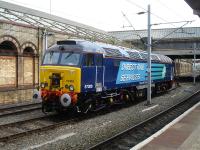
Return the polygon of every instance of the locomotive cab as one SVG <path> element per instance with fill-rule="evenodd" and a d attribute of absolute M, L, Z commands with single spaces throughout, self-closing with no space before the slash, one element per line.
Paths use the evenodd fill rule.
<path fill-rule="evenodd" d="M 44 55 L 43 61 L 41 66 L 40 69 L 40 82 L 41 94 L 43 105 L 43 110 L 46 111 L 50 111 L 53 109 L 61 109 L 58 107 L 67 107 L 65 108 L 75 105 L 77 102 L 77 94 L 80 93 L 81 88 L 80 84 L 81 80 L 81 73 L 80 64 L 82 59 L 82 55 L 80 52 L 68 51 L 60 50 L 56 48 L 47 51 Z"/>
<path fill-rule="evenodd" d="M 55 110 L 60 110 L 72 108 L 77 107 L 77 106 L 81 97 L 82 100 L 85 94 L 86 93 L 102 92 L 103 87 L 104 78 L 103 74 L 104 70 L 103 63 L 103 53 L 97 53 L 90 47 L 88 45 L 83 47 L 81 44 L 78 44 L 74 41 L 58 41 L 58 43 L 47 50 L 44 55 L 42 64 L 40 68 L 40 84 L 42 103 L 43 107 L 43 111 L 47 112 Z M 82 43 L 85 44 L 85 42 Z"/>

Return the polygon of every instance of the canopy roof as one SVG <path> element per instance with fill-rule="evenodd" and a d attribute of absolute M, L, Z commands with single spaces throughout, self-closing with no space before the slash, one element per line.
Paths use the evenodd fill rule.
<path fill-rule="evenodd" d="M 34 27 L 38 27 L 46 29 L 48 31 L 57 31 L 65 33 L 74 37 L 77 37 L 87 39 L 102 41 L 112 40 L 116 40 L 116 38 L 115 38 L 108 33 L 102 30 L 89 26 L 79 23 L 63 18 L 43 12 L 32 9 L 14 4 L 6 2 L 4 2 L 0 0 L 0 20 L 4 20 L 9 21 L 16 23 L 20 23 L 30 25 Z"/>

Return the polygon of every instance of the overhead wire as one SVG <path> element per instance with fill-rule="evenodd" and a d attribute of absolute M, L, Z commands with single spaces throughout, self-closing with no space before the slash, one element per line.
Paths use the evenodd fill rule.
<path fill-rule="evenodd" d="M 150 13 L 150 14 L 164 21 L 165 23 L 163 24 L 170 24 L 175 27 L 175 30 L 174 30 L 163 37 L 157 41 L 154 42 L 154 44 L 158 43 L 159 41 L 167 37 L 175 32 L 180 29 L 184 29 L 182 28 L 189 23 L 194 22 L 192 21 L 184 21 L 182 22 L 187 22 L 186 23 L 179 27 L 175 26 L 176 25 L 172 24 L 177 22 L 174 22 L 173 23 L 168 21 L 157 15 L 151 12 Z M 136 3 L 131 0 L 126 0 L 126 1 L 135 6 L 139 8 L 145 10 L 143 11 L 148 12 L 148 10 Z M 158 23 L 159 25 L 164 23 Z M 182 23 L 180 22 L 178 22 L 178 23 Z M 183 31 L 182 33 L 184 33 Z"/>
<path fill-rule="evenodd" d="M 173 9 L 168 6 L 160 0 L 157 0 L 163 7 L 171 11 L 173 11 L 176 16 L 182 18 L 184 20 L 186 21 L 182 21 L 184 22 L 187 22 L 184 17 L 178 13 Z M 183 32 L 181 33 L 188 33 L 185 31 Z M 194 19 L 192 22 L 195 21 Z M 184 30 L 183 27 L 182 29 Z M 181 22 L 181 21 L 180 20 L 180 22 Z"/>
<path fill-rule="evenodd" d="M 137 32 L 135 28 L 131 22 L 123 11 L 121 11 L 121 12 L 123 16 L 127 21 L 129 24 L 133 29 L 133 30 Z M 136 33 L 137 36 L 141 38 L 141 36 L 140 35 Z"/>
<path fill-rule="evenodd" d="M 175 16 L 182 18 L 184 20 L 186 19 L 181 15 L 178 13 L 173 9 L 168 6 L 160 0 L 157 0 L 163 7 L 169 10 L 175 12 L 173 13 L 177 15 Z"/>
<path fill-rule="evenodd" d="M 145 10 L 143 11 L 148 12 L 148 10 L 136 3 L 131 0 L 126 0 L 126 1 L 135 6 L 139 8 Z M 160 19 L 161 20 L 162 20 L 167 23 L 171 24 L 172 26 L 176 27 L 178 26 L 176 26 L 165 19 L 151 12 L 150 13 L 150 14 Z"/>
<path fill-rule="evenodd" d="M 152 43 L 152 45 L 155 44 L 159 43 L 158 42 L 172 34 L 178 30 L 182 28 L 189 23 L 191 22 L 189 21 L 188 21 L 180 27 L 175 29 L 161 38 L 158 40 Z"/>
<path fill-rule="evenodd" d="M 180 23 L 189 22 L 193 22 L 195 20 L 190 20 L 192 21 L 183 21 L 171 22 L 172 23 Z M 153 24 L 150 25 L 157 25 L 168 24 L 170 23 L 155 23 Z"/>
<path fill-rule="evenodd" d="M 143 44 L 146 45 L 148 43 L 145 43 L 145 42 L 141 36 L 140 33 L 139 35 L 137 31 L 131 22 L 123 11 L 121 11 L 123 16 L 127 21 L 129 24 L 133 29 L 133 30 L 137 33 L 133 35 L 137 35 Z"/>

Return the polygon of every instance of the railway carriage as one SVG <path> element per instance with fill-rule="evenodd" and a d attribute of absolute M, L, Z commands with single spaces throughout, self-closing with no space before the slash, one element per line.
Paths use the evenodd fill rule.
<path fill-rule="evenodd" d="M 114 46 L 112 45 L 95 42 L 91 42 L 83 40 L 67 40 L 65 41 L 59 41 L 53 46 L 46 50 L 40 70 L 40 89 L 42 101 L 43 111 L 47 112 L 57 110 L 55 111 L 60 111 L 72 108 L 82 112 L 96 111 L 109 105 L 124 103 L 125 101 L 133 102 L 137 97 L 146 96 L 147 72 L 147 53 L 143 51 Z M 171 59 L 163 55 L 151 54 L 152 64 L 152 91 L 155 93 L 171 88 L 173 80 L 173 65 Z"/>
<path fill-rule="evenodd" d="M 189 62 L 185 60 L 175 60 L 174 62 L 175 72 L 176 73 L 174 73 L 176 77 L 192 77 L 193 73 L 193 69 L 191 68 L 193 67 L 192 62 Z"/>

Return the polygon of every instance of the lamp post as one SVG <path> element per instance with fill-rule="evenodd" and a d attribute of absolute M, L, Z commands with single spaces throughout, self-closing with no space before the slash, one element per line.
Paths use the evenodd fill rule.
<path fill-rule="evenodd" d="M 151 12 L 150 3 L 148 6 L 148 38 L 147 49 L 148 53 L 147 64 L 148 62 L 147 67 L 148 82 L 147 93 L 147 105 L 150 105 L 151 103 L 151 41 L 152 43 L 151 38 Z"/>
<path fill-rule="evenodd" d="M 51 4 L 52 4 L 51 0 L 50 1 L 50 15 L 51 13 Z"/>
<path fill-rule="evenodd" d="M 45 51 L 48 47 L 48 36 L 46 28 L 43 32 L 43 51 L 42 56 L 44 56 Z"/>
<path fill-rule="evenodd" d="M 48 47 L 48 36 L 51 36 L 55 34 L 51 32 L 49 32 L 45 29 L 44 28 L 43 35 L 43 50 L 42 57 L 44 55 L 45 51 Z"/>
<path fill-rule="evenodd" d="M 172 33 L 181 28 L 185 25 L 194 21 L 185 21 L 173 22 L 161 23 L 151 24 L 151 9 L 150 4 L 148 4 L 148 8 L 147 12 L 140 12 L 136 13 L 139 15 L 143 14 L 148 13 L 148 22 L 147 26 L 148 30 L 147 47 L 148 56 L 147 61 L 147 79 L 148 77 L 147 82 L 148 82 L 147 89 L 147 105 L 151 105 L 151 80 L 152 82 L 151 75 L 151 51 L 152 47 L 151 32 L 151 26 L 154 25 L 169 24 L 173 23 L 177 23 L 186 22 L 184 25 L 179 28 L 175 29 Z M 194 45 L 194 65 L 195 67 L 196 53 L 196 42 Z M 195 76 L 194 79 L 194 85 L 196 81 L 195 80 Z M 156 43 L 155 41 L 154 43 Z"/>
<path fill-rule="evenodd" d="M 196 82 L 196 43 L 194 43 L 193 46 L 193 52 L 194 56 L 193 63 L 193 83 L 195 86 Z"/>
<path fill-rule="evenodd" d="M 136 14 L 140 15 L 146 13 L 148 13 L 147 17 L 148 21 L 147 19 L 148 24 L 147 25 L 148 32 L 147 45 L 146 43 L 147 47 L 148 56 L 147 59 L 147 105 L 151 105 L 151 42 L 152 44 L 151 37 L 151 25 L 152 27 L 151 20 L 151 11 L 150 4 L 148 4 L 148 8 L 147 12 L 140 12 Z"/>

